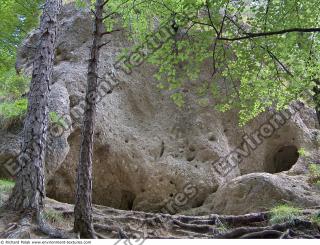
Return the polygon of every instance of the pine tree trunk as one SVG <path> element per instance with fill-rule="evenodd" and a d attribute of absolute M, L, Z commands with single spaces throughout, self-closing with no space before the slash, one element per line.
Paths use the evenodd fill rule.
<path fill-rule="evenodd" d="M 103 16 L 103 12 L 104 0 L 96 0 L 96 6 L 93 39 L 93 43 L 91 49 L 91 55 L 88 66 L 87 83 L 86 103 L 83 122 L 80 156 L 77 174 L 77 185 L 75 207 L 74 213 L 75 217 L 74 226 L 74 231 L 80 234 L 80 238 L 95 238 L 92 222 L 92 168 L 93 146 L 93 140 L 95 124 L 96 110 L 96 103 L 95 99 L 98 91 L 98 73 L 99 51 L 104 27 L 102 18 Z"/>
<path fill-rule="evenodd" d="M 44 205 L 45 191 L 45 178 L 44 173 L 45 155 L 48 121 L 48 97 L 50 90 L 50 85 L 52 74 L 54 59 L 54 54 L 57 32 L 57 17 L 61 8 L 62 0 L 47 0 L 44 7 L 43 13 L 40 20 L 40 40 L 36 52 L 33 68 L 32 78 L 30 88 L 27 114 L 24 126 L 24 139 L 22 148 L 22 152 L 19 157 L 20 168 L 16 179 L 16 183 L 12 193 L 8 201 L 8 208 L 16 210 L 22 210 L 41 211 Z"/>
<path fill-rule="evenodd" d="M 318 122 L 318 126 L 320 126 L 320 82 L 319 80 L 315 80 L 315 84 L 316 84 L 313 88 L 313 90 L 314 94 L 313 99 L 315 106 L 314 106 L 316 113 Z"/>

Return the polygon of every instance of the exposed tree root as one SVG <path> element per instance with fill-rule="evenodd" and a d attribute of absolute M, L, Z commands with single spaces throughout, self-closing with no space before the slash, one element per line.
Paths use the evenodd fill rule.
<path fill-rule="evenodd" d="M 177 220 L 181 221 L 181 222 L 200 225 L 216 225 L 222 222 L 223 223 L 227 225 L 237 225 L 235 226 L 246 225 L 251 224 L 257 222 L 262 222 L 268 220 L 268 217 L 269 213 L 267 212 L 263 212 L 259 213 L 254 213 L 243 215 L 236 216 L 234 215 L 214 215 L 216 214 L 211 215 L 207 218 L 206 216 L 199 217 L 191 216 L 181 216 L 177 217 Z"/>
<path fill-rule="evenodd" d="M 1 232 L 0 235 L 1 238 L 10 239 L 29 238 L 30 238 L 30 233 L 32 218 L 32 214 L 30 213 L 23 213 L 21 216 L 20 214 L 21 218 L 15 223 L 10 223 L 5 231 Z"/>
<path fill-rule="evenodd" d="M 18 221 L 14 223 L 10 223 L 4 231 L 0 233 L 0 238 L 11 239 L 31 238 L 31 234 L 36 232 L 40 232 L 45 235 L 49 238 L 56 239 L 54 238 L 64 239 L 77 238 L 77 235 L 71 232 L 65 231 L 65 230 L 52 227 L 44 218 L 42 212 L 30 211 L 26 211 L 21 214 L 18 214 Z"/>
<path fill-rule="evenodd" d="M 173 222 L 176 225 L 183 229 L 199 233 L 213 233 L 213 227 L 208 225 L 204 225 L 190 224 L 184 223 L 174 219 Z"/>
<path fill-rule="evenodd" d="M 135 211 L 130 211 L 118 210 L 101 206 L 95 206 L 93 214 L 95 237 L 102 239 L 110 238 L 117 239 L 176 238 L 242 238 L 246 239 L 253 238 L 277 238 L 281 239 L 300 238 L 320 238 L 319 227 L 308 221 L 310 215 L 317 213 L 319 209 L 306 210 L 302 216 L 292 222 L 272 225 L 268 225 L 269 221 L 269 215 L 267 212 L 255 213 L 237 216 L 233 215 L 223 215 L 191 216 L 147 213 Z M 29 238 L 32 233 L 32 238 L 38 235 L 38 238 L 80 238 L 70 231 L 55 228 L 48 224 L 42 216 L 32 220 L 32 215 L 21 215 L 17 218 L 11 219 L 6 228 L 0 235 L 1 238 Z M 61 217 L 65 217 L 65 221 L 70 223 L 67 227 L 72 227 L 73 209 L 73 205 L 63 204 L 54 201 L 49 207 L 59 213 Z M 4 218 L 1 215 L 0 220 Z"/>
<path fill-rule="evenodd" d="M 296 228 L 301 227 L 304 229 L 308 229 L 312 228 L 312 223 L 308 221 L 305 221 L 297 219 L 292 222 L 289 222 L 281 224 L 276 224 L 271 226 L 263 227 L 240 227 L 224 233 L 216 235 L 215 238 L 225 238 L 229 239 L 236 238 L 264 238 L 264 236 L 277 236 L 275 237 L 273 238 L 280 238 L 284 236 L 288 233 L 288 229 L 291 228 Z M 300 236 L 306 236 L 306 234 L 300 234 Z M 308 237 L 313 239 L 313 236 Z"/>
<path fill-rule="evenodd" d="M 282 233 L 282 235 L 278 238 L 283 239 L 287 239 L 292 238 L 293 232 L 291 229 L 286 229 L 288 230 Z"/>
<path fill-rule="evenodd" d="M 275 230 L 264 230 L 262 231 L 249 233 L 241 236 L 240 238 L 244 239 L 255 238 L 253 239 L 262 238 L 280 238 L 283 234 L 282 232 Z"/>
<path fill-rule="evenodd" d="M 269 213 L 267 212 L 262 212 L 260 213 L 254 213 L 243 215 L 235 216 L 231 215 L 227 216 L 217 216 L 221 222 L 225 223 L 229 225 L 238 225 L 236 226 L 242 225 L 253 224 L 251 223 L 262 222 L 268 220 Z"/>
<path fill-rule="evenodd" d="M 63 239 L 78 238 L 78 235 L 74 234 L 75 233 L 68 232 L 64 230 L 52 227 L 45 219 L 42 212 L 38 212 L 36 216 L 37 222 L 37 229 L 44 234 L 45 234 L 50 238 Z"/>

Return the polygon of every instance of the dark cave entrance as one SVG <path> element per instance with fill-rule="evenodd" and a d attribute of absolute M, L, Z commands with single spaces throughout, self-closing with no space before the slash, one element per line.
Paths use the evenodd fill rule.
<path fill-rule="evenodd" d="M 279 149 L 273 154 L 272 159 L 268 162 L 268 166 L 266 166 L 266 172 L 273 173 L 277 173 L 290 170 L 292 166 L 296 163 L 299 157 L 299 155 L 297 147 L 293 145 L 288 145 L 290 146 L 284 146 Z"/>

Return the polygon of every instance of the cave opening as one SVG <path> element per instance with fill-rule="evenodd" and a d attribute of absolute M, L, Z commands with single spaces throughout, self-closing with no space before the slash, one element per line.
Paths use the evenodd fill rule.
<path fill-rule="evenodd" d="M 273 156 L 266 169 L 266 172 L 273 173 L 277 173 L 290 170 L 293 165 L 298 161 L 299 155 L 297 147 L 293 145 L 289 145 L 287 146 L 283 146 L 276 151 L 273 155 Z"/>

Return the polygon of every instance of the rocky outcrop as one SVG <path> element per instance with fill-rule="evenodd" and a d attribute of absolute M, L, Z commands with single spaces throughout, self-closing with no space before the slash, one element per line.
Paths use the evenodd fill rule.
<path fill-rule="evenodd" d="M 193 214 L 209 214 L 213 213 L 224 214 L 232 214 L 236 215 L 243 214 L 250 212 L 257 212 L 266 211 L 275 206 L 282 204 L 287 204 L 303 208 L 306 207 L 318 206 L 320 202 L 319 192 L 315 186 L 309 185 L 305 176 L 292 176 L 284 174 L 252 173 L 238 177 L 220 186 L 216 192 L 208 197 L 203 206 L 197 209 L 187 211 L 186 213 Z"/>
<path fill-rule="evenodd" d="M 233 212 L 232 201 L 225 192 L 236 192 L 235 182 L 240 180 L 242 193 L 241 200 L 252 200 L 251 194 L 246 192 L 253 186 L 250 173 L 260 172 L 257 182 L 262 183 L 261 193 L 285 177 L 263 173 L 286 172 L 286 179 L 304 186 L 305 178 L 298 177 L 307 173 L 307 163 L 317 161 L 318 133 L 314 111 L 301 103 L 297 103 L 299 112 L 276 114 L 271 109 L 244 127 L 238 127 L 237 112 L 219 113 L 210 106 L 198 103 L 197 98 L 190 90 L 185 89 L 186 103 L 183 108 L 179 108 L 170 100 L 170 92 L 160 92 L 153 77 L 156 68 L 144 63 L 133 70 L 130 75 L 116 68 L 117 58 L 123 48 L 133 45 L 127 41 L 125 32 L 117 32 L 104 39 L 112 41 L 102 48 L 100 67 L 101 85 L 113 87 L 112 91 L 105 91 L 98 102 L 95 140 L 93 198 L 94 203 L 110 206 L 115 208 L 174 213 L 199 207 L 210 203 L 210 210 L 224 213 Z M 71 5 L 66 5 L 61 16 L 61 29 L 56 54 L 50 110 L 62 116 L 69 126 L 67 130 L 60 132 L 61 128 L 52 127 L 50 133 L 50 146 L 55 150 L 49 151 L 47 162 L 48 184 L 47 193 L 51 197 L 61 201 L 72 203 L 74 198 L 75 178 L 79 152 L 81 117 L 86 87 L 86 75 L 92 25 L 89 13 L 77 10 Z M 9 150 L 18 151 L 19 136 L 15 133 L 10 135 L 5 131 L 0 150 L 0 159 L 8 158 Z M 18 66 L 27 73 L 31 71 L 32 45 L 23 45 L 18 58 Z M 278 185 L 277 200 L 286 199 L 287 192 L 282 190 L 290 185 Z M 32 32 L 24 44 L 36 43 L 37 32 Z M 318 200 L 310 201 L 310 196 L 302 195 L 303 203 L 314 205 Z M 302 158 L 298 153 L 299 148 L 304 148 L 309 154 L 309 158 Z M 7 137 L 16 138 L 12 144 L 5 144 Z M 227 198 L 228 208 L 219 208 Z M 189 88 L 195 88 L 198 83 L 188 82 Z M 250 207 L 259 208 L 261 203 L 257 202 Z M 204 70 L 202 80 L 210 74 Z M 248 209 L 244 204 L 238 208 Z M 239 202 L 234 193 L 234 202 Z M 275 204 L 270 201 L 265 207 Z M 109 82 L 111 74 L 114 82 Z"/>

